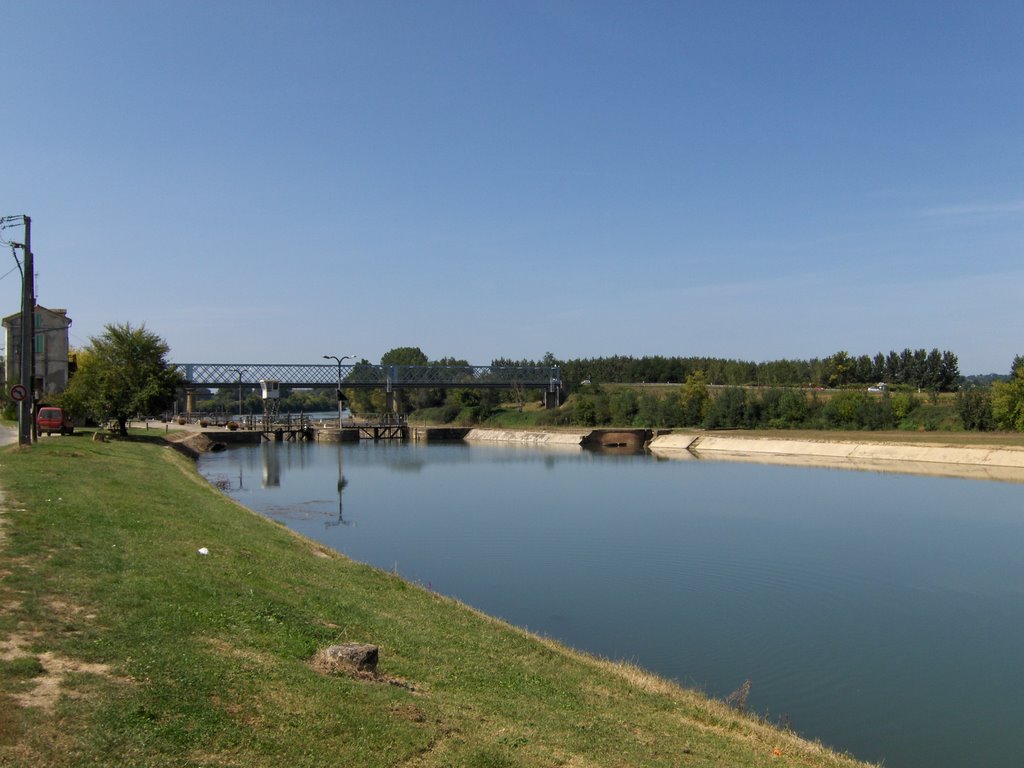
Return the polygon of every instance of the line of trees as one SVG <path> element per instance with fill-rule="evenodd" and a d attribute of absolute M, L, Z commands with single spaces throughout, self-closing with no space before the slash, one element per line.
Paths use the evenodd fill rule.
<path fill-rule="evenodd" d="M 399 389 L 394 393 L 400 412 L 406 412 L 443 406 L 456 391 L 443 388 L 424 388 L 422 389 Z M 432 362 L 419 347 L 395 347 L 381 356 L 380 365 L 385 366 L 395 365 L 424 366 L 470 366 L 467 361 L 445 356 Z M 345 389 L 345 394 L 351 404 L 352 412 L 361 413 L 385 412 L 386 407 L 386 395 L 381 389 Z M 369 364 L 368 360 L 362 359 L 359 364 Z"/>
<path fill-rule="evenodd" d="M 280 413 L 293 413 L 330 412 L 337 408 L 336 392 L 334 388 L 326 389 L 314 389 L 281 387 Z M 197 412 L 209 414 L 235 414 L 238 410 L 238 385 L 227 385 L 216 390 L 198 390 L 194 406 Z M 242 413 L 262 413 L 263 405 L 261 392 L 258 386 L 254 387 L 250 382 L 243 386 Z"/>
<path fill-rule="evenodd" d="M 853 356 L 843 350 L 824 358 L 757 362 L 707 357 L 621 356 L 559 360 L 549 353 L 540 361 L 515 360 L 500 358 L 491 362 L 496 366 L 521 366 L 560 365 L 564 382 L 573 385 L 585 381 L 627 383 L 680 383 L 699 370 L 709 384 L 740 386 L 806 386 L 839 387 L 884 382 L 893 386 L 903 386 L 938 392 L 955 391 L 960 379 L 958 359 L 954 352 L 908 348 L 900 352 L 878 353 L 872 357 L 867 355 Z"/>
<path fill-rule="evenodd" d="M 595 426 L 610 424 L 648 427 L 889 429 L 909 426 L 923 402 L 911 389 L 928 390 L 935 405 L 939 393 L 957 388 L 960 380 L 956 355 L 949 352 L 908 350 L 867 358 L 840 352 L 821 360 L 757 363 L 709 358 L 655 357 L 614 357 L 559 361 L 549 352 L 539 361 L 496 359 L 491 365 L 529 367 L 561 365 L 564 381 L 603 380 L 619 383 L 684 381 L 678 388 L 655 392 L 626 387 L 578 386 L 567 406 L 543 415 L 542 422 Z M 169 408 L 183 379 L 167 359 L 167 343 L 141 326 L 111 324 L 79 354 L 78 370 L 60 401 L 74 413 L 102 421 L 115 420 L 123 433 L 128 418 L 155 415 Z M 965 430 L 998 429 L 1024 431 L 1024 356 L 1015 356 L 1008 379 L 993 381 L 989 389 L 967 384 L 958 390 L 954 410 Z M 404 411 L 435 409 L 440 421 L 482 422 L 503 402 L 525 403 L 542 395 L 538 392 L 438 388 L 398 392 Z M 468 365 L 465 361 L 447 358 L 432 361 L 417 347 L 398 347 L 382 356 L 382 365 Z M 290 392 L 300 410 L 328 410 L 336 404 L 333 390 Z M 385 394 L 378 390 L 348 390 L 355 412 L 383 411 Z M 862 387 L 842 389 L 845 385 L 859 385 L 879 381 L 897 386 L 896 392 L 870 393 Z M 226 386 L 209 403 L 236 406 L 235 391 Z M 805 384 L 841 388 L 820 395 Z M 712 391 L 710 384 L 726 385 Z"/>
<path fill-rule="evenodd" d="M 894 429 L 905 426 L 922 404 L 922 398 L 911 392 L 873 394 L 862 389 L 838 391 L 821 397 L 817 392 L 794 388 L 750 388 L 728 386 L 712 391 L 706 386 L 702 373 L 697 371 L 678 389 L 663 393 L 635 390 L 623 387 L 608 388 L 597 385 L 578 391 L 562 414 L 564 423 L 580 426 L 616 425 L 649 428 L 696 427 L 710 429 L 743 429 L 766 428 L 791 429 Z"/>

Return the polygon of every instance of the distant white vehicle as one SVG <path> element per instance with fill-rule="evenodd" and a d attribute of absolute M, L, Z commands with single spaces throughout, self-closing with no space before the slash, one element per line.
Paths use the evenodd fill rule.
<path fill-rule="evenodd" d="M 880 382 L 874 386 L 868 387 L 867 391 L 871 393 L 882 393 L 887 392 L 888 388 L 886 383 Z"/>

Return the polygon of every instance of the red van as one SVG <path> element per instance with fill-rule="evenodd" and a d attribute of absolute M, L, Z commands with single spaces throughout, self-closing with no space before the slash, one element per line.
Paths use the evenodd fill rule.
<path fill-rule="evenodd" d="M 40 408 L 37 414 L 36 420 L 38 432 L 50 435 L 54 432 L 58 432 L 62 435 L 73 434 L 74 428 L 71 418 L 62 408 L 47 406 Z"/>

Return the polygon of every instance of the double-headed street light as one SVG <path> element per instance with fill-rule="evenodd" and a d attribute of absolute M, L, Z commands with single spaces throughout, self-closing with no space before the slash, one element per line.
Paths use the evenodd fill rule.
<path fill-rule="evenodd" d="M 342 388 L 342 361 L 349 359 L 353 359 L 357 356 L 351 355 L 339 357 L 331 355 L 323 355 L 323 359 L 334 359 L 337 363 L 337 394 L 339 429 L 341 428 L 342 420 L 343 401 Z"/>

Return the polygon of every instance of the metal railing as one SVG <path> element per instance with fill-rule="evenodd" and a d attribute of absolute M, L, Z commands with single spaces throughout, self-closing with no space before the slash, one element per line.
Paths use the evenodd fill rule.
<path fill-rule="evenodd" d="M 342 388 L 382 388 L 388 391 L 404 388 L 540 388 L 553 392 L 561 387 L 560 369 L 556 367 L 463 366 L 429 365 L 425 366 L 356 364 L 340 366 Z M 242 383 L 251 386 L 260 380 L 272 380 L 286 386 L 337 387 L 339 366 L 327 364 L 197 363 L 179 363 L 176 368 L 183 373 L 187 386 L 225 387 L 239 384 L 239 371 L 243 372 Z"/>

